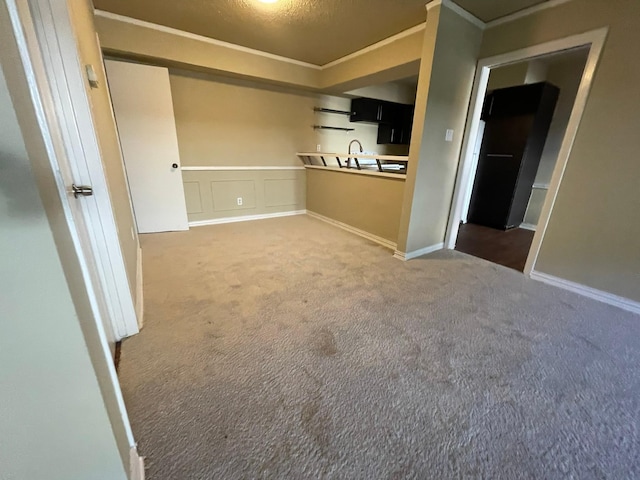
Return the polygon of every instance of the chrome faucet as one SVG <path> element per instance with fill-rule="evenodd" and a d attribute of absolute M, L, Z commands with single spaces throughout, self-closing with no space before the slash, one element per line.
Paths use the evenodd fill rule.
<path fill-rule="evenodd" d="M 349 143 L 348 152 L 349 154 L 353 153 L 351 151 L 352 144 L 356 143 L 359 145 L 360 153 L 364 152 L 362 143 L 359 140 L 355 139 Z"/>
<path fill-rule="evenodd" d="M 351 148 L 354 143 L 358 143 L 360 154 L 364 151 L 362 143 L 359 140 L 355 139 L 349 143 L 348 152 L 349 156 L 352 153 Z M 347 168 L 351 168 L 351 158 L 350 156 L 347 160 Z M 359 163 L 356 157 L 355 161 L 358 168 L 359 170 Z"/>

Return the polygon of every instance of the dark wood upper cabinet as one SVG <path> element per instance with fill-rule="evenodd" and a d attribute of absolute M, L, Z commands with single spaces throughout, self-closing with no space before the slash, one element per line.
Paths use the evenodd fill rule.
<path fill-rule="evenodd" d="M 410 142 L 413 123 L 414 109 L 413 105 L 396 104 L 397 108 L 394 119 L 392 123 L 382 123 L 379 125 L 377 141 L 378 144 L 389 144 L 408 145 Z"/>
<path fill-rule="evenodd" d="M 353 122 L 372 123 L 379 124 L 377 144 L 409 144 L 411 135 L 414 111 L 414 106 L 381 100 L 366 98 L 358 98 L 352 100 L 350 121 Z"/>
<path fill-rule="evenodd" d="M 381 115 L 381 106 L 382 102 L 380 100 L 365 98 L 352 99 L 351 106 L 351 111 L 350 122 L 360 122 L 379 123 Z"/>

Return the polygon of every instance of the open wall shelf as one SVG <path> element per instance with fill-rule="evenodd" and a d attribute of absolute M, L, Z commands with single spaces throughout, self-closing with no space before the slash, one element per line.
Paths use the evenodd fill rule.
<path fill-rule="evenodd" d="M 345 115 L 349 116 L 353 113 L 351 111 L 347 111 L 331 109 L 319 107 L 314 107 L 314 111 L 316 112 L 327 113 Z"/>
<path fill-rule="evenodd" d="M 350 132 L 356 130 L 353 128 L 337 127 L 321 125 L 314 125 L 313 128 L 317 130 L 333 130 Z"/>

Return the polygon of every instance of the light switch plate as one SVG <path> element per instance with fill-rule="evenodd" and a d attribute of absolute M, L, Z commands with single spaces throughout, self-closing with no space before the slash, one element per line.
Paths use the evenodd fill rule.
<path fill-rule="evenodd" d="M 445 140 L 448 142 L 452 142 L 453 140 L 454 130 L 452 129 L 447 129 L 446 131 Z"/>

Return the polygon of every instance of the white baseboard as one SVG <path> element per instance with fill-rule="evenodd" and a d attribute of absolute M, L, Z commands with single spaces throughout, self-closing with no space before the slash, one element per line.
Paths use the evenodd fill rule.
<path fill-rule="evenodd" d="M 143 284 L 142 254 L 142 249 L 138 246 L 137 255 L 136 288 L 135 308 L 137 321 L 139 329 L 142 329 L 144 321 L 144 307 Z"/>
<path fill-rule="evenodd" d="M 444 243 L 439 243 L 434 245 L 410 252 L 403 252 L 396 250 L 393 256 L 403 261 L 406 261 L 441 250 L 444 248 Z"/>
<path fill-rule="evenodd" d="M 269 214 L 254 215 L 250 215 L 235 217 L 230 217 L 199 221 L 189 222 L 189 227 L 194 227 L 223 224 L 259 220 L 307 214 L 307 210 L 297 210 L 295 211 L 281 212 Z"/>
<path fill-rule="evenodd" d="M 397 247 L 397 244 L 391 241 L 352 226 L 308 210 L 307 209 L 307 214 L 312 217 L 330 224 L 379 244 L 394 251 Z"/>
<path fill-rule="evenodd" d="M 532 231 L 536 231 L 537 225 L 535 225 L 527 223 L 522 223 L 519 227 L 519 228 L 528 230 Z"/>
<path fill-rule="evenodd" d="M 130 480 L 145 480 L 144 458 L 138 455 L 137 449 L 135 446 L 130 449 Z"/>
<path fill-rule="evenodd" d="M 640 303 L 629 299 L 573 282 L 540 272 L 533 271 L 530 276 L 533 279 L 557 287 L 564 289 L 595 300 L 614 306 L 633 313 L 640 314 Z"/>

